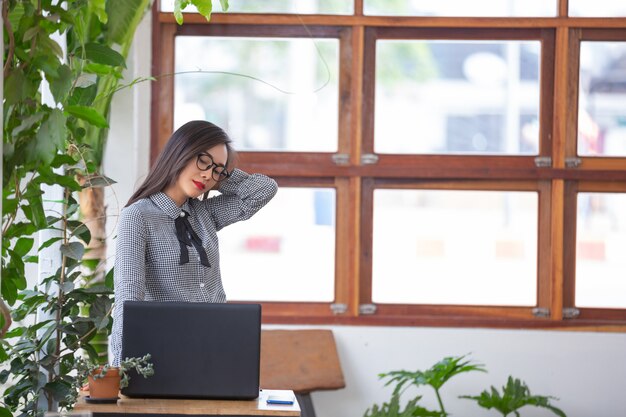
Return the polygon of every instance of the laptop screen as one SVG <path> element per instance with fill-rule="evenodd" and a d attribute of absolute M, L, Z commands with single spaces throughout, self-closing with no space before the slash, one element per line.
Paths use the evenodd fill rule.
<path fill-rule="evenodd" d="M 128 387 L 121 390 L 122 394 L 131 397 L 173 398 L 253 399 L 259 396 L 259 376 L 261 317 L 261 306 L 257 304 L 225 304 L 174 302 L 148 302 L 126 301 L 124 305 L 122 343 L 122 358 L 143 356 L 150 353 L 155 375 L 145 378 L 134 372 L 129 372 L 130 379 Z"/>

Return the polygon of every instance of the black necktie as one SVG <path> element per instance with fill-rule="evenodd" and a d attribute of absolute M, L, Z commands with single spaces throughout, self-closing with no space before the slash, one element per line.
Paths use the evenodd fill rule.
<path fill-rule="evenodd" d="M 176 232 L 180 247 L 180 260 L 179 264 L 182 265 L 189 262 L 189 258 L 187 246 L 194 246 L 200 257 L 201 264 L 205 266 L 210 267 L 209 261 L 200 239 L 195 232 L 194 232 L 188 219 L 189 213 L 183 210 L 175 221 Z"/>

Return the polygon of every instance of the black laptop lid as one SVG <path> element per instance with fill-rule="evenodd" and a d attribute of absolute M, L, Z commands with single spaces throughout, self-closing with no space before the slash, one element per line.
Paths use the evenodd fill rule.
<path fill-rule="evenodd" d="M 257 304 L 230 304 L 167 302 L 145 302 L 127 301 L 124 305 L 122 348 L 122 358 L 143 356 L 147 353 L 151 354 L 155 373 L 147 379 L 131 371 L 129 386 L 121 390 L 123 395 L 133 397 L 250 399 L 257 398 L 259 393 L 259 381 L 261 306 Z"/>

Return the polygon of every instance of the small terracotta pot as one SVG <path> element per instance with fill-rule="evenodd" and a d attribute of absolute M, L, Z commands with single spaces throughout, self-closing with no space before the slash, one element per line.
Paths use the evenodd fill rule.
<path fill-rule="evenodd" d="M 120 379 L 119 368 L 109 368 L 104 377 L 102 378 L 94 379 L 92 375 L 88 375 L 90 399 L 100 398 L 105 399 L 117 398 L 120 390 Z M 95 371 L 94 374 L 99 374 L 101 371 Z"/>

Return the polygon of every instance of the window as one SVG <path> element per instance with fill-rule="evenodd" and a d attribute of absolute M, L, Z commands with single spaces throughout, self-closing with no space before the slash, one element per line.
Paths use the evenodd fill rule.
<path fill-rule="evenodd" d="M 230 277 L 224 283 L 225 290 L 231 300 L 266 301 L 332 302 L 334 298 L 335 264 L 335 189 L 324 188 L 281 187 L 280 191 L 269 205 L 248 221 L 235 224 L 220 231 L 221 269 L 223 276 Z"/>
<path fill-rule="evenodd" d="M 538 202 L 537 193 L 520 191 L 499 191 L 376 189 L 374 195 L 372 287 L 373 303 L 404 304 L 433 304 L 534 306 L 537 302 L 537 225 Z"/>
<path fill-rule="evenodd" d="M 578 154 L 586 156 L 626 156 L 626 42 L 582 41 L 580 51 L 580 63 L 578 139 Z"/>
<path fill-rule="evenodd" d="M 156 155 L 175 127 L 193 118 L 206 118 L 224 127 L 234 139 L 243 170 L 266 173 L 278 180 L 281 189 L 273 202 L 253 219 L 220 232 L 224 285 L 230 300 L 262 302 L 265 322 L 568 328 L 577 327 L 605 329 L 626 324 L 626 283 L 619 249 L 625 245 L 626 133 L 626 13 L 616 2 L 564 0 L 508 1 L 485 0 L 469 3 L 462 0 L 394 2 L 376 0 L 306 1 L 234 1 L 228 13 L 215 12 L 211 22 L 187 12 L 184 26 L 176 25 L 168 2 L 155 6 L 153 56 L 156 80 L 153 84 L 152 157 Z"/>
<path fill-rule="evenodd" d="M 581 307 L 626 308 L 626 280 L 623 273 L 626 263 L 626 259 L 621 253 L 626 241 L 626 219 L 622 214 L 626 208 L 626 194 L 620 193 L 579 193 L 577 201 L 576 278 L 576 294 L 575 305 Z"/>
<path fill-rule="evenodd" d="M 510 16 L 556 16 L 556 0 L 510 0 L 506 1 L 496 0 L 475 0 L 470 2 L 461 0 L 429 1 L 425 0 L 410 1 L 364 0 L 364 9 L 366 15 L 413 16 L 497 16 L 503 17 Z"/>
<path fill-rule="evenodd" d="M 261 2 L 257 0 L 237 0 L 229 4 L 229 13 L 274 13 L 297 14 L 313 13 L 328 14 L 351 14 L 353 10 L 353 4 L 352 0 L 322 0 L 304 1 L 282 0 L 264 0 Z M 173 12 L 174 8 L 174 0 L 163 0 L 161 3 L 161 11 L 166 12 Z M 188 7 L 184 12 L 193 12 L 196 8 Z M 213 12 L 221 12 L 221 8 L 217 7 Z"/>
<path fill-rule="evenodd" d="M 178 127 L 190 120 L 199 119 L 210 120 L 226 129 L 233 138 L 236 149 L 246 151 L 337 152 L 338 96 L 338 58 L 339 44 L 337 39 L 272 38 L 185 36 L 177 36 L 175 45 L 176 55 L 174 99 L 174 127 Z"/>
<path fill-rule="evenodd" d="M 376 153 L 423 154 L 538 154 L 539 145 L 538 128 L 539 114 L 539 79 L 541 46 L 539 41 L 435 40 L 398 40 L 378 39 L 376 43 L 376 84 L 374 149 Z M 413 36 L 430 36 L 417 30 Z M 394 36 L 393 30 L 387 36 Z M 473 36 L 469 31 L 465 36 Z"/>

